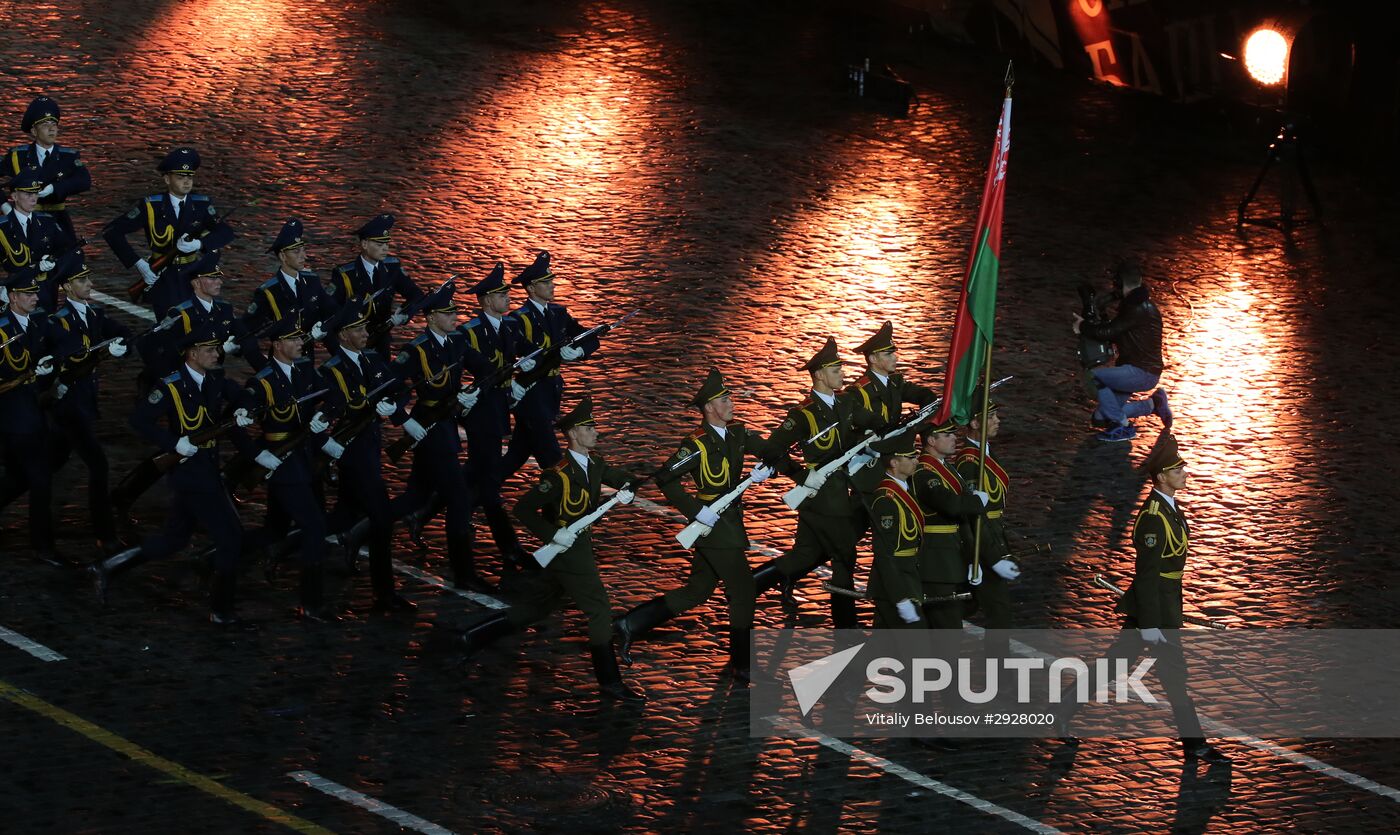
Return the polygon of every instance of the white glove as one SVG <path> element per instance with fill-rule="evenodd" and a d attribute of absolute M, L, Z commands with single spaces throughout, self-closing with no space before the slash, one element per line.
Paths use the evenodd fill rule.
<path fill-rule="evenodd" d="M 629 488 L 625 488 L 618 491 L 617 494 L 619 503 L 625 505 L 631 504 L 635 498 L 635 492 Z"/>
<path fill-rule="evenodd" d="M 183 436 L 178 439 L 174 450 L 180 455 L 187 458 L 196 454 L 200 449 L 191 442 L 187 436 Z"/>
<path fill-rule="evenodd" d="M 820 490 L 827 480 L 825 476 L 820 475 L 817 469 L 812 469 L 809 473 L 803 485 L 815 492 Z"/>
<path fill-rule="evenodd" d="M 7 305 L 9 304 L 8 290 L 0 285 L 0 304 Z"/>
<path fill-rule="evenodd" d="M 256 463 L 268 470 L 269 472 L 274 471 L 281 465 L 282 461 L 270 451 L 265 450 L 258 453 L 255 459 Z"/>
<path fill-rule="evenodd" d="M 55 399 L 60 400 L 70 391 L 68 386 L 60 382 L 55 385 Z"/>
<path fill-rule="evenodd" d="M 12 209 L 11 204 L 7 201 L 0 204 L 0 212 L 7 216 L 11 213 Z"/>
<path fill-rule="evenodd" d="M 40 272 L 45 273 L 52 271 L 56 265 L 56 262 L 48 255 L 44 255 L 40 260 L 38 265 Z"/>
<path fill-rule="evenodd" d="M 536 360 L 529 358 L 523 358 L 517 367 L 519 371 L 527 373 L 533 370 L 536 366 Z"/>
<path fill-rule="evenodd" d="M 461 388 L 457 394 L 456 398 L 464 413 L 469 412 L 477 402 L 480 396 L 480 390 L 469 390 L 466 388 Z"/>
<path fill-rule="evenodd" d="M 711 507 L 705 506 L 700 509 L 695 518 L 696 521 L 708 527 L 712 528 L 716 526 L 720 520 L 720 515 L 714 511 Z"/>
<path fill-rule="evenodd" d="M 984 508 L 988 506 L 989 502 L 989 496 L 986 492 L 978 490 L 971 491 L 981 502 Z"/>
<path fill-rule="evenodd" d="M 414 419 L 410 418 L 403 424 L 404 431 L 416 442 L 420 441 L 427 435 L 427 430 L 418 422 Z"/>
<path fill-rule="evenodd" d="M 345 450 L 344 446 L 329 437 L 322 446 L 321 451 L 328 455 L 333 459 L 340 460 Z"/>
<path fill-rule="evenodd" d="M 1149 644 L 1157 644 L 1166 642 L 1165 636 L 1160 628 L 1147 628 L 1143 629 L 1139 629 L 1140 637 Z"/>
<path fill-rule="evenodd" d="M 1020 569 L 1013 561 L 1003 558 L 995 563 L 992 567 L 993 571 L 1004 579 L 1009 580 L 1016 580 L 1020 575 Z"/>
<path fill-rule="evenodd" d="M 390 315 L 389 320 L 393 326 L 401 326 L 410 319 L 409 315 L 397 310 Z"/>
<path fill-rule="evenodd" d="M 148 262 L 145 258 L 141 258 L 134 265 L 138 272 L 142 277 L 146 285 L 150 286 L 156 283 L 159 277 L 153 270 Z"/>
<path fill-rule="evenodd" d="M 175 243 L 176 249 L 183 254 L 188 254 L 199 251 L 202 247 L 202 241 L 195 239 L 191 239 L 188 234 L 183 234 Z"/>
<path fill-rule="evenodd" d="M 513 403 L 517 403 L 521 401 L 528 391 L 527 387 L 521 385 L 519 382 L 512 380 L 511 387 L 511 396 Z"/>
<path fill-rule="evenodd" d="M 875 453 L 867 449 L 862 451 L 852 458 L 856 470 L 861 469 L 879 460 L 879 456 Z"/>
<path fill-rule="evenodd" d="M 560 351 L 560 356 L 564 361 L 571 362 L 581 359 L 584 355 L 584 351 L 576 347 L 565 345 Z"/>
<path fill-rule="evenodd" d="M 246 408 L 237 408 L 234 413 L 236 425 L 241 428 L 245 428 L 252 425 L 254 421 Z"/>
<path fill-rule="evenodd" d="M 553 543 L 565 549 L 572 547 L 575 543 L 577 539 L 577 534 L 569 531 L 567 527 L 560 527 L 554 534 L 552 538 Z"/>
<path fill-rule="evenodd" d="M 54 189 L 53 184 L 47 184 L 37 193 L 37 197 L 41 199 L 47 197 L 53 193 Z"/>
<path fill-rule="evenodd" d="M 239 351 L 238 341 L 231 335 L 222 343 L 221 347 L 225 354 L 237 354 Z"/>
<path fill-rule="evenodd" d="M 312 417 L 308 423 L 309 430 L 314 434 L 320 434 L 326 432 L 330 425 L 323 413 L 318 411 Z"/>
<path fill-rule="evenodd" d="M 392 415 L 397 411 L 397 407 L 395 403 L 388 399 L 382 399 L 376 404 L 375 409 L 378 416 L 383 417 L 388 417 Z"/>
<path fill-rule="evenodd" d="M 912 624 L 918 622 L 920 618 L 916 605 L 909 599 L 902 599 L 896 605 L 897 611 L 899 616 L 904 623 Z"/>
<path fill-rule="evenodd" d="M 753 484 L 761 483 L 773 475 L 774 471 L 773 469 L 763 464 L 756 464 L 750 472 L 750 478 Z"/>
<path fill-rule="evenodd" d="M 118 340 L 108 345 L 108 350 L 111 356 L 115 358 L 119 358 L 125 355 L 129 350 L 124 340 Z"/>
<path fill-rule="evenodd" d="M 308 335 L 314 340 L 321 340 L 327 335 L 327 331 L 323 330 L 322 323 L 314 323 Z"/>
<path fill-rule="evenodd" d="M 54 371 L 53 360 L 53 356 L 44 356 L 37 361 L 34 371 L 37 377 L 47 376 Z"/>

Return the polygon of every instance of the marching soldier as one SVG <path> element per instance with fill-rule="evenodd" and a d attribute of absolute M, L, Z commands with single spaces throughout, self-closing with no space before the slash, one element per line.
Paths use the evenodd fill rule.
<path fill-rule="evenodd" d="M 76 247 L 76 241 L 49 216 L 37 210 L 38 194 L 44 187 L 42 175 L 37 169 L 25 169 L 9 179 L 8 186 L 13 209 L 0 222 L 0 257 L 7 274 L 32 266 L 37 267 L 38 306 L 48 313 L 57 307 L 57 283 L 48 276 L 59 258 Z"/>
<path fill-rule="evenodd" d="M 592 543 L 592 527 L 575 534 L 568 530 L 569 525 L 597 508 L 603 484 L 620 489 L 639 483 L 631 474 L 610 466 L 593 452 L 598 440 L 590 396 L 584 396 L 577 406 L 556 423 L 569 441 L 568 452 L 560 462 L 543 472 L 537 485 L 518 500 L 514 510 L 517 519 L 543 542 L 566 548 L 541 573 L 541 581 L 532 587 L 527 598 L 504 612 L 494 613 L 470 627 L 462 637 L 469 656 L 503 636 L 542 619 L 560 607 L 566 597 L 572 599 L 588 618 L 589 650 L 602 695 L 635 704 L 646 700 L 646 694 L 622 681 L 612 639 L 611 605 L 599 575 Z M 620 501 L 631 503 L 632 491 L 627 489 Z"/>
<path fill-rule="evenodd" d="M 924 514 L 914 494 L 910 479 L 918 469 L 918 450 L 912 433 L 906 432 L 888 440 L 875 442 L 870 447 L 880 456 L 881 468 L 885 474 L 870 503 L 873 561 L 868 584 L 869 594 L 875 605 L 874 629 L 886 629 L 923 626 L 920 556 L 925 520 Z"/>
<path fill-rule="evenodd" d="M 1020 569 L 1011 557 L 1003 521 L 1009 487 L 1009 478 L 1006 471 L 992 455 L 990 442 L 1000 431 L 999 404 L 989 400 L 987 415 L 985 471 L 980 466 L 983 450 L 980 444 L 982 416 L 980 406 L 976 407 L 966 432 L 966 443 L 954 456 L 954 469 L 965 484 L 988 495 L 985 511 L 981 517 L 980 551 L 976 549 L 977 536 L 974 528 L 966 533 L 965 540 L 969 562 L 977 560 L 981 583 L 973 586 L 973 596 L 978 608 L 983 612 L 987 633 L 984 643 L 989 656 L 1005 657 L 1009 650 L 1009 639 L 997 631 L 1013 627 L 1009 583 L 1019 577 Z M 973 404 L 982 404 L 985 391 L 979 386 L 973 397 Z"/>
<path fill-rule="evenodd" d="M 718 370 L 712 369 L 691 404 L 701 411 L 702 423 L 676 450 L 660 483 L 667 500 L 688 519 L 699 521 L 713 529 L 696 543 L 691 559 L 688 583 L 636 607 L 617 619 L 615 626 L 621 640 L 621 659 L 631 666 L 631 643 L 654 627 L 706 601 L 722 580 L 729 611 L 730 652 L 728 670 L 741 682 L 749 679 L 748 637 L 753 621 L 756 594 L 754 580 L 745 555 L 749 547 L 740 501 L 732 503 L 723 514 L 715 514 L 708 504 L 732 490 L 743 478 L 743 460 L 746 453 L 759 459 L 752 472 L 754 483 L 767 479 L 774 471 L 762 461 L 774 457 L 770 444 L 758 433 L 735 421 L 733 399 Z M 696 488 L 693 494 L 682 486 L 681 475 L 692 474 Z"/>
<path fill-rule="evenodd" d="M 1176 495 L 1187 483 L 1187 471 L 1174 436 L 1165 429 L 1138 471 L 1150 479 L 1152 488 L 1135 517 L 1132 536 L 1136 557 L 1133 583 L 1118 602 L 1117 611 L 1125 616 L 1119 636 L 1105 655 L 1111 669 L 1117 669 L 1116 660 L 1123 659 L 1130 663 L 1147 651 L 1161 660 L 1152 667 L 1170 701 L 1186 761 L 1228 762 L 1228 758 L 1204 739 L 1196 708 L 1187 686 L 1188 670 L 1180 642 L 1180 630 L 1183 625 L 1183 578 L 1188 550 L 1190 534 L 1185 512 Z M 1062 736 L 1078 705 L 1072 700 L 1058 717 Z"/>
<path fill-rule="evenodd" d="M 526 393 L 521 385 L 513 380 L 510 371 L 518 356 L 520 336 L 507 317 L 510 308 L 509 287 L 504 280 L 504 264 L 498 262 L 488 276 L 471 288 L 481 307 L 480 314 L 460 327 L 457 332 L 466 345 L 465 363 L 476 381 L 495 378 L 494 384 L 481 389 L 481 402 L 463 419 L 468 445 L 467 477 L 476 487 L 476 504 L 482 509 L 493 537 L 504 561 L 519 568 L 539 566 L 521 549 L 514 527 L 501 499 L 501 487 L 504 480 L 502 441 L 510 432 L 510 406 Z M 526 373 L 534 368 L 535 360 L 524 360 L 519 368 Z"/>
<path fill-rule="evenodd" d="M 783 423 L 768 438 L 775 449 L 785 450 L 802 441 L 805 468 L 795 468 L 797 481 L 818 491 L 799 506 L 797 531 L 793 545 L 783 557 L 768 561 L 754 572 L 758 594 L 780 584 L 786 601 L 796 581 L 824 562 L 832 562 L 832 584 L 852 588 L 857 545 L 861 535 L 864 509 L 851 491 L 850 479 L 844 466 L 819 483 L 804 482 L 805 475 L 838 457 L 861 439 L 857 433 L 875 427 L 873 414 L 858 408 L 853 400 L 836 397 L 843 380 L 843 365 L 834 339 L 828 338 L 821 350 L 802 367 L 811 374 L 812 387 L 810 395 L 789 410 Z M 832 622 L 836 628 L 858 628 L 854 599 L 836 594 L 831 595 Z M 812 441 L 805 441 L 824 427 L 836 425 Z"/>
<path fill-rule="evenodd" d="M 398 416 L 400 423 L 407 418 L 399 402 L 407 400 L 388 362 L 375 351 L 368 348 L 369 301 L 365 295 L 351 299 L 325 324 L 328 338 L 337 341 L 329 359 L 318 368 L 324 383 L 329 389 L 324 406 L 327 414 L 336 418 L 336 425 L 319 452 L 335 460 L 339 470 L 337 502 L 329 524 L 352 557 L 358 552 L 359 541 L 367 535 L 371 582 L 375 600 L 373 610 L 382 612 L 413 611 L 417 606 L 396 592 L 390 553 L 393 516 L 381 466 L 381 418 Z"/>
<path fill-rule="evenodd" d="M 93 563 L 90 568 L 99 601 L 105 604 L 110 581 L 118 575 L 144 562 L 166 558 L 186 547 L 197 525 L 209 535 L 214 545 L 214 572 L 210 601 L 210 622 L 222 628 L 244 628 L 252 625 L 236 617 L 236 582 L 244 530 L 220 475 L 218 446 L 221 434 L 227 434 L 244 455 L 256 452 L 243 429 L 254 422 L 245 409 L 235 408 L 241 387 L 225 377 L 219 365 L 220 337 L 208 321 L 182 338 L 183 361 L 179 369 L 162 380 L 130 415 L 130 426 L 165 453 L 176 455 L 181 461 L 169 470 L 170 504 L 163 531 L 145 538 L 140 545 Z M 222 422 L 231 419 L 233 424 L 223 430 Z"/>
<path fill-rule="evenodd" d="M 326 519 L 321 503 L 314 491 L 310 449 L 322 446 L 329 423 L 322 412 L 317 412 L 311 402 L 298 402 L 319 389 L 319 378 L 310 360 L 302 356 L 306 336 L 296 313 L 272 323 L 268 332 L 270 362 L 247 383 L 239 404 L 250 412 L 260 411 L 262 435 L 253 458 L 267 472 L 268 496 L 266 524 L 255 539 L 264 545 L 283 540 L 295 525 L 299 535 L 300 575 L 298 616 L 308 621 L 323 622 L 338 620 L 325 606 L 323 591 L 323 566 L 326 547 Z"/>
<path fill-rule="evenodd" d="M 108 488 L 109 464 L 97 432 L 100 381 L 96 372 L 98 363 L 108 357 L 119 358 L 126 354 L 131 337 L 129 329 L 90 301 L 93 283 L 83 252 L 80 248 L 60 259 L 53 276 L 65 288 L 66 300 L 51 319 L 55 327 L 57 355 L 61 360 L 55 387 L 55 403 L 51 411 L 58 431 L 54 437 L 54 471 L 60 469 L 72 453 L 76 452 L 88 469 L 89 508 L 93 532 L 103 553 L 108 552 L 116 533 Z"/>
<path fill-rule="evenodd" d="M 399 259 L 389 255 L 390 231 L 395 221 L 394 215 L 385 213 L 370 219 L 356 233 L 360 247 L 360 257 L 335 269 L 331 281 L 331 294 L 336 305 L 343 305 L 350 299 L 363 296 L 371 297 L 368 331 L 371 335 L 371 348 L 383 356 L 389 356 L 391 328 L 403 325 L 410 317 L 395 310 L 392 303 L 395 293 L 406 303 L 422 298 L 423 291 L 404 273 Z"/>
<path fill-rule="evenodd" d="M 221 249 L 236 238 L 231 227 L 223 221 L 210 198 L 193 192 L 196 171 L 200 168 L 200 156 L 194 148 L 182 147 L 171 150 L 157 167 L 166 185 L 166 192 L 147 196 L 126 213 L 113 219 L 104 227 L 103 236 L 124 267 L 136 270 L 145 286 L 144 294 L 158 321 L 164 319 L 169 308 L 189 298 L 189 287 L 179 276 L 178 268 L 197 262 L 201 252 Z M 137 230 L 143 233 L 150 251 L 150 257 L 139 257 L 126 237 Z"/>
<path fill-rule="evenodd" d="M 841 392 L 841 397 L 850 399 L 861 409 L 874 415 L 879 421 L 878 426 L 888 426 L 900 420 L 903 403 L 910 403 L 922 408 L 938 398 L 937 393 L 926 387 L 908 381 L 897 371 L 898 363 L 897 349 L 894 343 L 892 323 L 888 321 L 857 350 L 865 357 L 867 366 L 864 374 Z M 867 507 L 884 479 L 884 471 L 872 459 L 868 465 L 858 470 L 852 477 L 852 482 Z"/>
<path fill-rule="evenodd" d="M 278 321 L 299 316 L 312 340 L 321 340 L 327 333 L 321 324 L 335 312 L 337 305 L 321 284 L 315 272 L 304 269 L 307 263 L 306 244 L 301 221 L 293 218 L 286 221 L 268 251 L 276 256 L 279 264 L 278 272 L 256 289 L 244 313 L 243 324 L 247 335 L 244 339 L 245 357 L 256 357 L 256 350 L 249 350 L 265 329 L 270 328 Z"/>
<path fill-rule="evenodd" d="M 471 518 L 473 485 L 466 480 L 460 459 L 461 442 L 453 412 L 458 408 L 467 413 L 475 406 L 480 393 L 461 386 L 464 344 L 452 334 L 456 326 L 455 282 L 450 281 L 432 295 L 424 311 L 428 329 L 405 346 L 394 362 L 394 375 L 415 388 L 416 398 L 411 412 L 398 411 L 393 418 L 414 441 L 413 462 L 405 490 L 391 502 L 395 520 L 421 509 L 435 491 L 446 504 L 446 529 L 448 553 L 454 577 L 454 586 L 482 593 L 492 593 L 495 588 L 477 572 L 474 556 L 474 535 Z"/>
<path fill-rule="evenodd" d="M 231 305 L 221 298 L 223 274 L 220 268 L 220 252 L 214 250 L 202 254 L 198 261 L 178 269 L 178 277 L 190 286 L 192 297 L 170 309 L 166 320 L 136 338 L 136 346 L 144 365 L 137 379 L 138 387 L 148 392 L 155 383 L 176 372 L 184 362 L 183 344 L 189 334 L 208 324 L 220 341 L 220 366 L 226 355 L 247 349 L 250 364 L 256 369 L 267 364 L 255 340 L 244 340 L 245 332 Z M 137 499 L 160 480 L 161 473 L 149 458 L 143 460 L 125 474 L 112 492 L 111 501 L 117 524 L 125 529 L 131 525 L 130 510 Z"/>
<path fill-rule="evenodd" d="M 52 565 L 64 565 L 64 560 L 55 550 L 52 510 L 52 461 L 43 451 L 49 448 L 48 422 L 39 402 L 40 393 L 51 385 L 57 342 L 51 323 L 35 310 L 38 304 L 38 267 L 32 266 L 10 274 L 6 280 L 10 308 L 0 319 L 0 401 L 0 443 L 3 447 L 4 475 L 0 482 L 0 510 L 25 493 L 29 493 L 29 528 L 31 548 L 35 557 Z"/>
<path fill-rule="evenodd" d="M 577 362 L 591 355 L 599 346 L 596 336 L 584 340 L 577 347 L 565 344 L 586 330 L 568 311 L 565 306 L 555 303 L 555 276 L 550 267 L 551 255 L 543 250 L 531 265 L 523 270 L 513 281 L 527 290 L 528 300 L 510 317 L 524 340 L 518 353 L 525 356 L 538 348 L 558 348 L 558 359 L 564 362 Z M 514 475 L 529 457 L 533 456 L 542 470 L 554 465 L 562 457 L 562 449 L 551 428 L 559 414 L 564 384 L 557 362 L 534 369 L 526 379 L 540 378 L 529 389 L 516 407 L 516 424 L 502 467 L 503 481 Z"/>
<path fill-rule="evenodd" d="M 69 197 L 88 191 L 91 187 L 91 176 L 77 149 L 58 145 L 60 109 L 56 101 L 47 96 L 39 96 L 30 103 L 21 121 L 21 130 L 32 137 L 32 142 L 12 148 L 6 157 L 2 171 L 12 176 L 30 168 L 39 171 L 43 184 L 38 193 L 38 211 L 50 215 L 68 237 L 75 238 L 74 228 L 65 203 Z"/>
<path fill-rule="evenodd" d="M 985 492 L 965 488 L 962 479 L 951 467 L 947 458 L 957 450 L 957 425 L 949 418 L 943 423 L 928 427 L 925 431 L 923 454 L 918 458 L 919 468 L 912 477 L 913 492 L 924 515 L 923 537 L 919 558 L 925 621 L 931 629 L 960 630 L 962 626 L 961 604 L 952 598 L 967 579 L 963 545 L 964 521 L 981 512 L 989 499 Z"/>

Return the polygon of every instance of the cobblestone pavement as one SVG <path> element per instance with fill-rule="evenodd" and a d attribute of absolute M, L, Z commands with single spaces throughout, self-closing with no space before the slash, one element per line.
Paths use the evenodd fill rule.
<path fill-rule="evenodd" d="M 831 333 L 846 353 L 890 317 L 910 376 L 938 380 L 999 104 L 1003 59 L 931 43 L 818 4 L 648 4 L 629 0 L 440 4 L 252 0 L 104 3 L 28 3 L 0 48 L 7 125 L 39 91 L 62 102 L 64 141 L 84 150 L 96 188 L 75 201 L 79 230 L 97 242 L 101 223 L 158 186 L 153 163 L 171 143 L 196 143 L 205 159 L 199 189 L 240 210 L 224 295 L 241 307 L 272 267 L 262 251 L 283 217 L 303 217 L 321 275 L 353 253 L 349 231 L 374 212 L 396 212 L 395 251 L 424 286 L 457 271 L 480 276 L 499 258 L 518 270 L 539 247 L 554 252 L 562 300 L 586 323 L 646 308 L 589 363 L 571 370 L 568 396 L 593 393 L 604 429 L 601 453 L 620 463 L 660 462 L 694 420 L 683 406 L 710 364 L 727 372 L 747 422 L 769 428 L 805 383 L 798 366 Z M 64 656 L 52 662 L 0 645 L 1 830 L 18 832 L 345 831 L 549 831 L 672 830 L 1015 831 L 1395 831 L 1400 821 L 1399 764 L 1388 740 L 1226 741 L 1233 768 L 1183 772 L 1174 741 L 1087 741 L 1076 753 L 1045 741 L 997 741 L 936 755 L 891 740 L 861 743 L 863 753 L 749 733 L 747 695 L 722 684 L 724 610 L 720 597 L 658 631 L 629 675 L 653 697 L 642 710 L 597 702 L 576 612 L 493 648 L 467 671 L 445 636 L 484 608 L 405 573 L 399 580 L 421 607 L 416 622 L 370 617 L 365 577 L 330 579 L 352 618 L 341 628 L 306 628 L 291 619 L 295 577 L 246 576 L 244 612 L 264 622 L 254 637 L 211 634 L 194 562 L 154 566 L 117 589 L 111 609 L 98 610 L 81 575 L 28 562 L 21 510 L 5 513 L 0 625 Z M 1111 607 L 1089 578 L 1131 572 L 1125 528 L 1142 490 L 1129 471 L 1156 432 L 1108 448 L 1092 439 L 1069 326 L 1079 280 L 1100 281 L 1119 253 L 1143 252 L 1167 321 L 1168 386 L 1191 470 L 1193 544 L 1187 589 L 1197 612 L 1240 626 L 1398 627 L 1394 405 L 1396 209 L 1335 158 L 1316 165 L 1329 227 L 1306 227 L 1289 248 L 1270 230 L 1234 234 L 1234 205 L 1256 172 L 1271 125 L 1232 129 L 1222 114 L 1114 92 L 1025 66 L 1018 73 L 994 370 L 1017 377 L 1006 389 L 1001 453 L 1014 478 L 1009 516 L 1018 532 L 1055 550 L 1027 565 L 1014 595 L 1023 626 L 1112 626 Z M 681 581 L 686 563 L 658 494 L 602 522 L 595 540 L 618 610 Z M 870 49 L 893 59 L 919 89 L 911 116 L 897 119 L 846 98 L 840 67 Z M 123 422 L 135 368 L 112 364 L 103 431 L 119 475 L 144 453 Z M 90 550 L 80 470 L 61 475 L 60 546 L 78 557 Z M 758 549 L 783 549 L 794 523 L 770 482 L 748 504 Z M 402 571 L 440 577 L 446 565 L 439 527 L 422 550 L 396 539 Z M 288 775 L 308 772 L 421 819 L 391 821 Z M 826 624 L 816 580 L 807 580 L 805 605 L 787 621 L 772 598 L 761 601 L 761 626 Z M 92 268 L 112 295 L 130 280 L 100 244 Z M 148 525 L 163 512 L 158 489 L 138 509 Z"/>

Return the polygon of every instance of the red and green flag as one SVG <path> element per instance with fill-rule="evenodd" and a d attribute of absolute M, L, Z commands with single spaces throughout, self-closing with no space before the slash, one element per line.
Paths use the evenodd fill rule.
<path fill-rule="evenodd" d="M 992 157 L 987 176 L 966 278 L 960 295 L 947 364 L 942 406 L 936 419 L 940 423 L 951 415 L 959 423 L 966 424 L 982 405 L 972 403 L 974 392 L 983 379 L 992 345 L 1000 255 L 1005 180 L 1009 155 L 1012 97 L 1008 85 L 997 130 Z"/>

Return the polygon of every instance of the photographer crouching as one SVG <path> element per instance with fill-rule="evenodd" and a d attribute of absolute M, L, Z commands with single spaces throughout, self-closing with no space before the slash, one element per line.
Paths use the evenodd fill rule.
<path fill-rule="evenodd" d="M 1136 430 L 1129 421 L 1152 413 L 1160 417 L 1165 427 L 1171 427 L 1172 417 L 1165 390 L 1157 387 L 1163 367 L 1162 350 L 1162 318 L 1144 283 L 1140 266 L 1134 260 L 1119 263 L 1115 274 L 1113 294 L 1096 298 L 1091 287 L 1080 287 L 1085 304 L 1083 315 L 1076 313 L 1073 331 L 1081 337 L 1080 355 L 1096 383 L 1098 404 L 1093 416 L 1093 425 L 1103 428 L 1097 439 L 1106 442 L 1126 442 L 1136 437 Z M 1106 322 L 1103 308 L 1114 299 L 1119 299 L 1116 315 Z M 1112 343 L 1117 351 L 1117 364 L 1109 365 L 1110 351 L 1103 343 Z M 1134 393 L 1152 391 L 1150 399 L 1130 400 Z"/>

